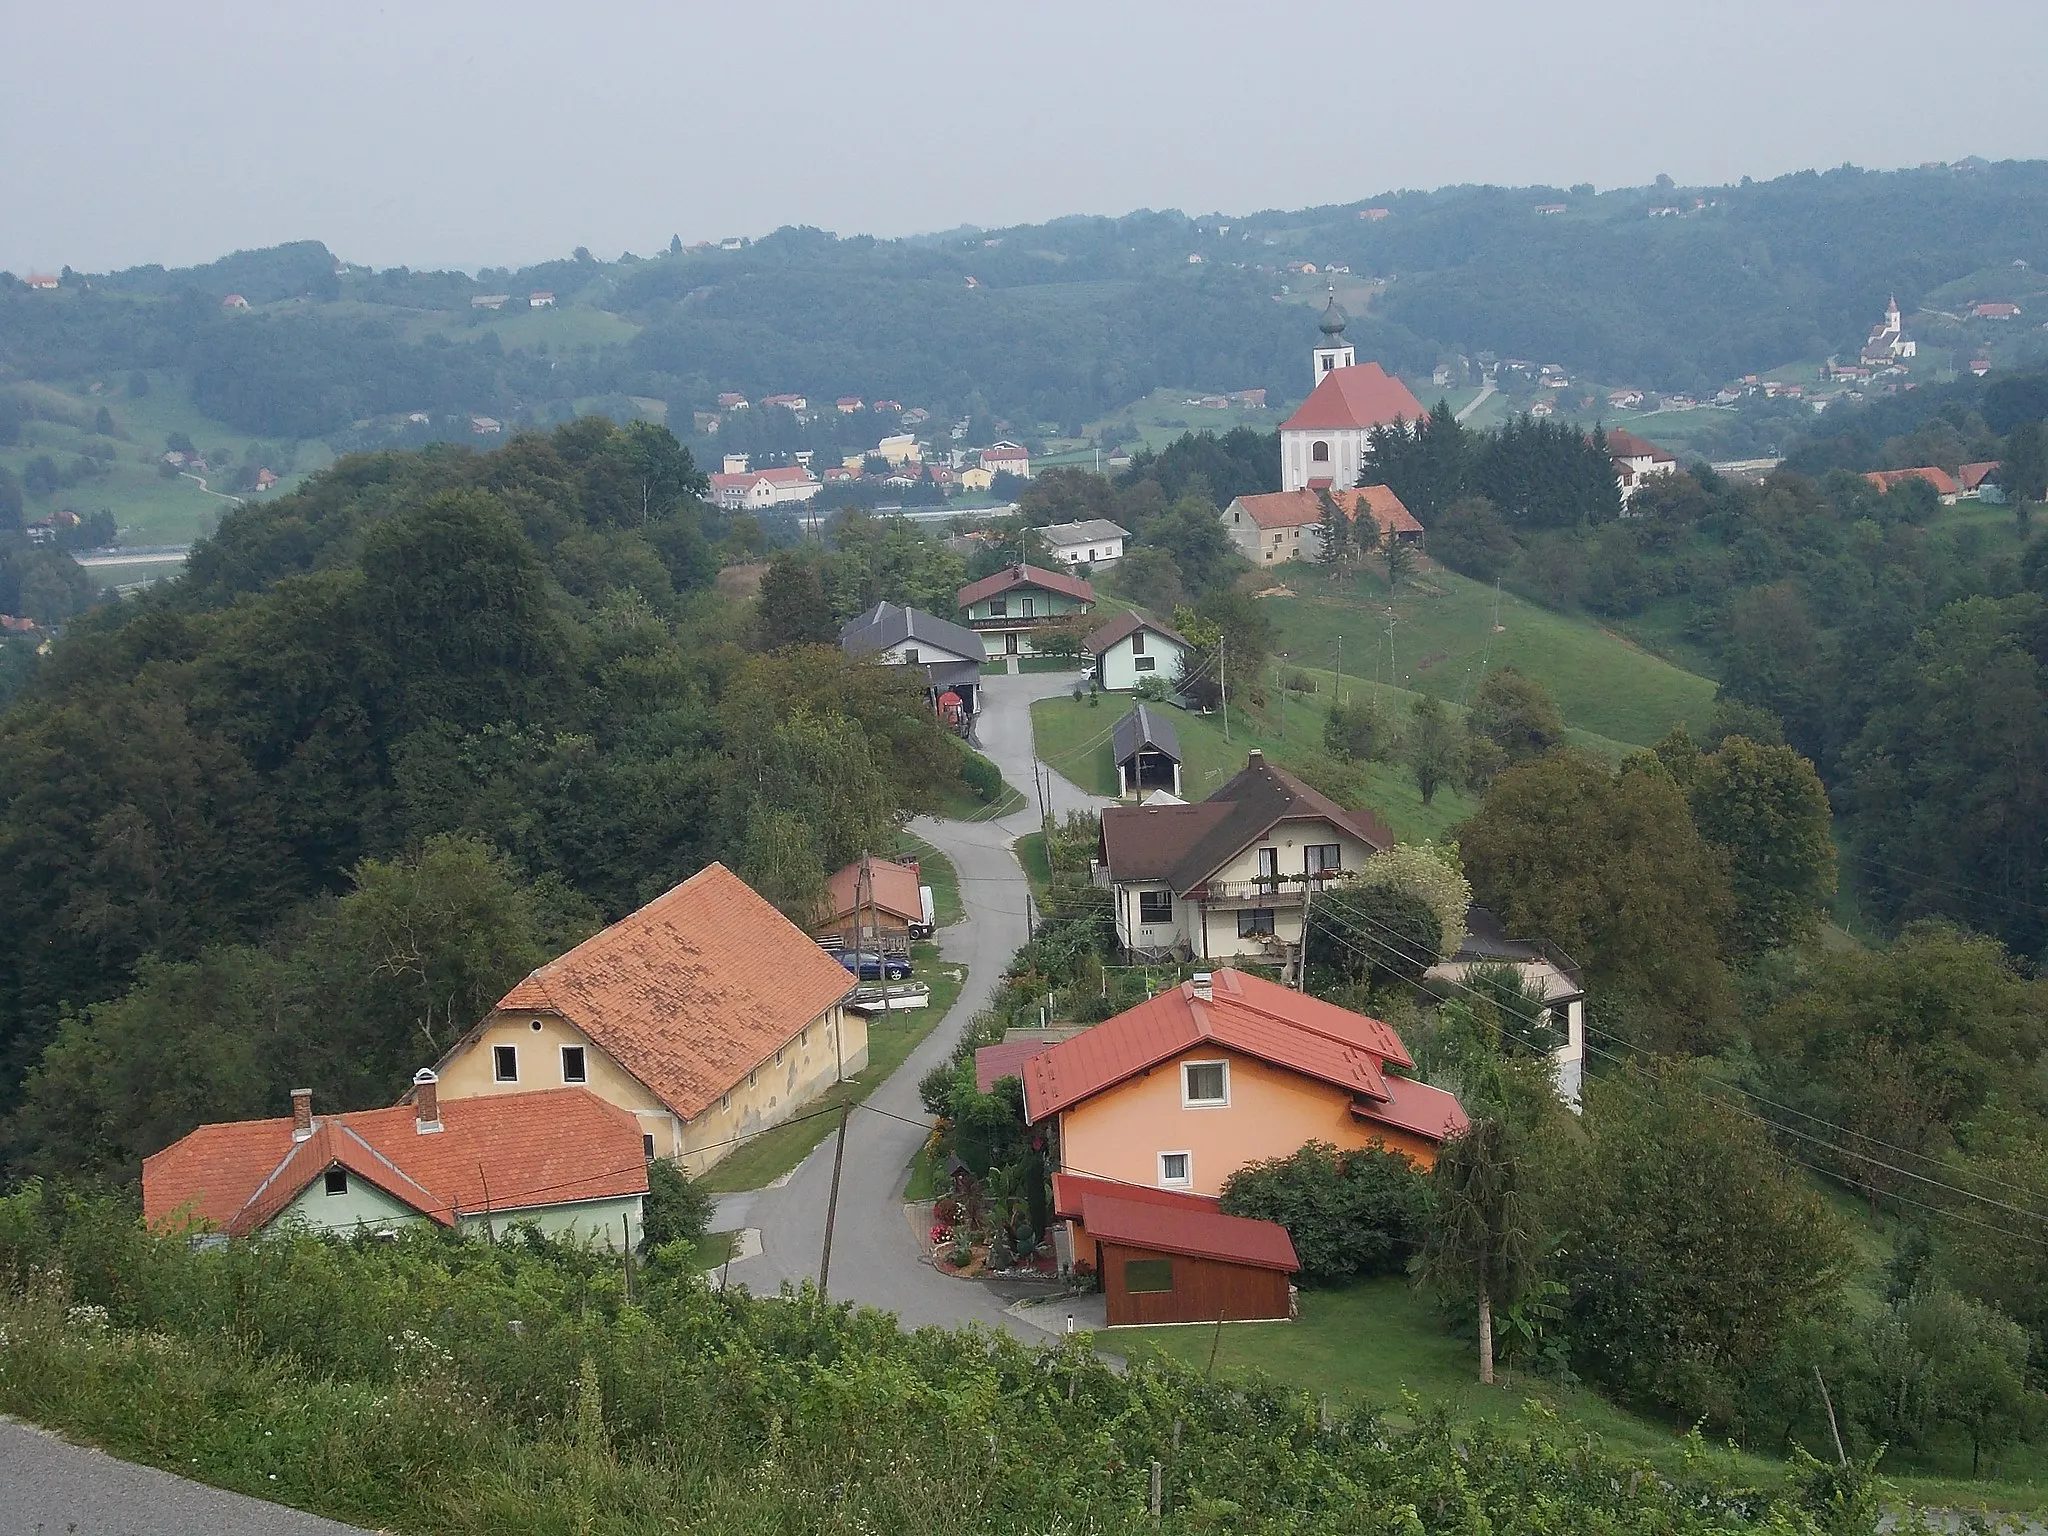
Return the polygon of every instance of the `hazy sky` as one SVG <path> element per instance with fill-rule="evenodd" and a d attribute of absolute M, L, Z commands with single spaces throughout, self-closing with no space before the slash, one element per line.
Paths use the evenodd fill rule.
<path fill-rule="evenodd" d="M 612 0 L 321 5 L 295 0 L 114 0 L 91 6 L 0 0 L 0 266 L 14 270 L 192 264 L 238 248 L 316 237 L 351 261 L 420 266 L 508 265 L 588 247 L 603 257 L 798 223 L 880 235 L 1147 207 L 1242 213 L 1457 182 L 1639 184 L 1663 172 L 1690 183 L 1842 163 L 1888 168 L 1932 159 L 2048 157 L 2048 17 L 2039 0 L 1631 0 L 1467 0 L 1119 0 L 1025 4 Z"/>

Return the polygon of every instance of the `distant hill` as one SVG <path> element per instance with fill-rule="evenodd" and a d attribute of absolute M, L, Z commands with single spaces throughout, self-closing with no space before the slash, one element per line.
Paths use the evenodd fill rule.
<path fill-rule="evenodd" d="M 487 414 L 513 425 L 558 420 L 596 399 L 660 400 L 680 432 L 723 391 L 885 398 L 1023 433 L 1071 433 L 1159 388 L 1266 389 L 1276 406 L 1303 394 L 1311 308 L 1334 281 L 1361 354 L 1421 379 L 1442 359 L 1481 351 L 1559 363 L 1582 377 L 1697 393 L 1738 375 L 1856 345 L 1890 292 L 1907 308 L 1979 273 L 2048 266 L 2048 162 L 1971 163 L 1881 174 L 1848 167 L 1729 187 L 1592 189 L 1459 187 L 1291 212 L 1190 216 L 1170 210 L 888 241 L 789 227 L 734 250 L 703 248 L 608 262 L 589 257 L 470 274 L 350 268 L 317 241 L 235 254 L 207 267 L 68 276 L 57 293 L 0 288 L 0 373 L 67 385 L 140 367 L 183 372 L 202 411 L 247 434 L 337 438 L 398 413 Z M 554 294 L 551 311 L 527 310 L 532 291 Z M 509 294 L 503 309 L 473 308 L 473 299 Z"/>

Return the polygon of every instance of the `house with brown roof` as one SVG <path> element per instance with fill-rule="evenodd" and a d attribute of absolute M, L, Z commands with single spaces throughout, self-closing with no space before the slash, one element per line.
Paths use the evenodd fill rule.
<path fill-rule="evenodd" d="M 2003 489 L 1997 477 L 2002 465 L 2001 461 L 1979 461 L 1961 465 L 1957 475 L 1962 497 L 1992 502 L 2003 501 Z"/>
<path fill-rule="evenodd" d="M 1134 689 L 1148 677 L 1160 679 L 1171 688 L 1177 686 L 1183 660 L 1192 649 L 1191 643 L 1176 631 L 1133 610 L 1127 610 L 1091 632 L 1084 641 L 1085 650 L 1095 659 L 1097 681 L 1104 690 L 1119 691 Z"/>
<path fill-rule="evenodd" d="M 1094 589 L 1089 580 L 1021 562 L 960 588 L 956 598 L 968 628 L 983 636 L 996 654 L 1033 655 L 1032 637 L 1093 609 Z"/>
<path fill-rule="evenodd" d="M 435 1074 L 423 1069 L 416 1077 L 410 1103 L 395 1107 L 316 1116 L 310 1089 L 293 1090 L 290 1117 L 203 1125 L 143 1162 L 144 1216 L 150 1227 L 244 1237 L 292 1227 L 334 1233 L 383 1232 L 418 1222 L 495 1237 L 515 1222 L 616 1249 L 638 1241 L 648 1183 L 641 1131 L 633 1116 L 579 1086 L 444 1102 Z"/>
<path fill-rule="evenodd" d="M 908 954 L 911 939 L 929 937 L 931 930 L 918 866 L 872 857 L 855 861 L 834 872 L 825 882 L 824 908 L 810 932 L 821 941 L 865 956 L 877 953 Z M 862 880 L 864 861 L 868 879 Z"/>
<path fill-rule="evenodd" d="M 1232 1174 L 1253 1162 L 1290 1155 L 1312 1140 L 1344 1150 L 1383 1146 L 1428 1169 L 1442 1143 L 1463 1132 L 1468 1120 L 1453 1094 L 1399 1074 L 1415 1065 L 1397 1033 L 1384 1022 L 1232 968 L 1199 975 L 1017 1063 L 1027 1124 L 1055 1126 L 1056 1173 L 1146 1190 L 1215 1197 Z M 1076 1221 L 1076 1254 L 1095 1236 L 1083 1212 Z"/>
<path fill-rule="evenodd" d="M 1633 433 L 1618 428 L 1605 430 L 1604 437 L 1606 450 L 1614 466 L 1624 511 L 1636 490 L 1649 478 L 1677 473 L 1678 461 L 1674 454 Z"/>
<path fill-rule="evenodd" d="M 437 1063 L 442 1102 L 563 1086 L 581 1087 L 636 1117 L 647 1157 L 673 1158 L 695 1175 L 715 1164 L 741 1140 L 791 1118 L 843 1077 L 855 1075 L 867 1065 L 866 1022 L 845 1008 L 856 981 L 840 963 L 723 865 L 716 863 L 527 976 Z"/>
<path fill-rule="evenodd" d="M 1116 936 L 1127 951 L 1146 956 L 1186 955 L 1199 959 L 1249 958 L 1287 963 L 1300 949 L 1306 905 L 1314 894 L 1394 844 L 1393 833 L 1370 811 L 1349 811 L 1254 750 L 1242 771 L 1202 802 L 1109 808 L 1103 811 L 1096 875 L 1112 892 Z"/>
<path fill-rule="evenodd" d="M 1220 513 L 1224 529 L 1241 554 L 1256 565 L 1271 565 L 1295 560 L 1314 561 L 1321 557 L 1324 496 L 1328 496 L 1354 527 L 1367 520 L 1359 536 L 1376 544 L 1389 535 L 1403 543 L 1419 546 L 1425 531 L 1390 486 L 1375 485 L 1334 489 L 1319 487 L 1235 497 Z"/>
<path fill-rule="evenodd" d="M 1291 1276 L 1300 1266 L 1290 1234 L 1278 1223 L 1223 1214 L 1216 1199 L 1060 1173 L 1054 1177 L 1055 1215 L 1069 1224 L 1056 1232 L 1066 1242 L 1069 1267 L 1091 1267 L 1101 1283 L 1107 1326 L 1283 1320 L 1293 1315 Z"/>

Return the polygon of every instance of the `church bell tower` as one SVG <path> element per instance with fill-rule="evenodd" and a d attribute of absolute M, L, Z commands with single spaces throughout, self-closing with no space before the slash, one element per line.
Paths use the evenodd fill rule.
<path fill-rule="evenodd" d="M 1349 319 L 1337 305 L 1332 291 L 1329 298 L 1319 326 L 1322 337 L 1314 352 L 1314 382 L 1319 384 L 1325 375 L 1337 369 L 1355 366 L 1355 349 L 1342 337 Z"/>

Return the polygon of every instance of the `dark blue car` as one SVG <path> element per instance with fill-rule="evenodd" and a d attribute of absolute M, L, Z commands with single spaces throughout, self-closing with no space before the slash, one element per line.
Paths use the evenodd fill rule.
<path fill-rule="evenodd" d="M 840 964 L 863 981 L 895 981 L 906 980 L 912 975 L 912 967 L 908 959 L 892 954 L 880 956 L 873 953 L 854 954 L 842 951 L 835 955 Z"/>

